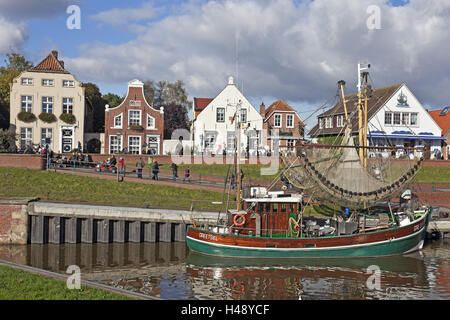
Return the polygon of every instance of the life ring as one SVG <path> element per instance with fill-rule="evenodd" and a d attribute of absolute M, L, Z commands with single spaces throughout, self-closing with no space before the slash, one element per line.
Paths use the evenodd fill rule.
<path fill-rule="evenodd" d="M 243 214 L 239 213 L 240 214 L 236 214 L 233 219 L 234 225 L 239 227 L 244 225 L 245 223 L 245 216 Z M 238 223 L 238 221 L 237 223 L 238 217 L 242 217 L 242 222 Z"/>
<path fill-rule="evenodd" d="M 245 289 L 244 284 L 239 282 L 237 282 L 232 286 L 232 290 L 233 292 L 238 294 L 241 293 L 241 294 L 244 293 Z"/>

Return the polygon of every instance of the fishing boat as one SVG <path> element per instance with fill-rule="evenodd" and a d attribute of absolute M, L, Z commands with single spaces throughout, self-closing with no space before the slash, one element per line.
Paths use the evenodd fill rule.
<path fill-rule="evenodd" d="M 207 255 L 242 258 L 323 258 L 374 257 L 404 254 L 422 249 L 432 207 L 414 206 L 408 188 L 423 164 L 423 156 L 416 160 L 408 156 L 404 161 L 392 160 L 389 156 L 395 147 L 370 146 L 367 142 L 367 104 L 370 89 L 367 83 L 368 72 L 359 71 L 357 102 L 353 111 L 348 110 L 342 80 L 338 83 L 342 96 L 342 102 L 345 112 L 345 124 L 342 129 L 341 143 L 330 145 L 308 144 L 300 145 L 295 152 L 280 155 L 284 164 L 283 175 L 290 184 L 305 192 L 270 191 L 270 187 L 252 187 L 245 197 L 238 177 L 237 210 L 227 210 L 225 223 L 214 225 L 194 225 L 187 228 L 186 241 L 190 250 Z M 344 210 L 327 219 L 318 220 L 304 215 L 305 202 L 312 199 L 337 205 Z M 352 121 L 357 116 L 359 128 L 359 143 L 355 146 L 355 139 L 352 135 Z M 391 200 L 396 199 L 405 199 L 409 206 L 392 209 Z M 241 125 L 237 115 L 236 134 L 239 140 Z M 383 151 L 387 156 L 368 156 Z M 378 205 L 387 203 L 387 210 L 379 209 Z M 240 176 L 239 161 L 236 161 L 237 173 Z M 237 147 L 237 159 L 240 159 L 240 151 Z"/>

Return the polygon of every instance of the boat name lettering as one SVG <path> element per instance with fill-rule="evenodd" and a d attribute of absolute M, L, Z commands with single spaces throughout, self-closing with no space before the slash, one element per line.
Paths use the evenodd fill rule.
<path fill-rule="evenodd" d="M 218 241 L 218 239 L 216 235 L 207 234 L 203 233 L 199 233 L 199 238 L 202 238 L 215 241 Z"/>

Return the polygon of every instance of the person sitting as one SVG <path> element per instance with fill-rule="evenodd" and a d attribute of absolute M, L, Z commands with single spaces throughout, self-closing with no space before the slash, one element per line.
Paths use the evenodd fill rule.
<path fill-rule="evenodd" d="M 113 155 L 110 161 L 110 165 L 113 166 L 115 166 L 117 162 L 115 156 Z"/>

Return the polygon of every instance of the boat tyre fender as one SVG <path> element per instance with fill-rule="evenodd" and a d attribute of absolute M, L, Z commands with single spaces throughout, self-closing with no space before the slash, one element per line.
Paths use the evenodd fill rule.
<path fill-rule="evenodd" d="M 243 226 L 245 223 L 245 217 L 244 215 L 239 213 L 240 214 L 236 214 L 233 219 L 234 225 L 238 227 Z M 241 222 L 238 222 L 239 217 L 241 217 L 242 218 Z"/>

